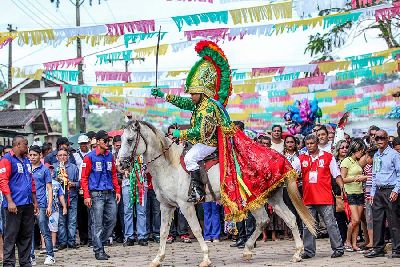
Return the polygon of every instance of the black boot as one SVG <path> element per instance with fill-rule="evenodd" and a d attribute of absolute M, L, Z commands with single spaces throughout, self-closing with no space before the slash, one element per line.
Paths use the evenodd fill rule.
<path fill-rule="evenodd" d="M 202 183 L 200 175 L 200 170 L 197 170 L 190 172 L 191 178 L 191 193 L 187 201 L 189 202 L 193 202 L 198 203 L 204 201 L 205 195 L 204 186 Z"/>

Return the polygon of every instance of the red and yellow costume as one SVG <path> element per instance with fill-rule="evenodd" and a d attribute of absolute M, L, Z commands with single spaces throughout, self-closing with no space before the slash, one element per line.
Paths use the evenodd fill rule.
<path fill-rule="evenodd" d="M 200 41 L 195 48 L 199 55 L 202 59 L 196 63 L 190 72 L 186 82 L 188 93 L 204 93 L 204 86 L 195 86 L 198 72 L 204 72 L 201 66 L 203 66 L 205 61 L 214 67 L 208 69 L 216 72 L 212 75 L 208 75 L 212 79 L 216 79 L 211 82 L 215 85 L 214 96 L 210 95 L 209 101 L 210 109 L 216 117 L 216 122 L 211 124 L 217 125 L 217 140 L 219 155 L 221 187 L 221 201 L 224 205 L 225 209 L 225 216 L 227 220 L 240 221 L 246 218 L 248 212 L 257 209 L 266 203 L 267 199 L 271 192 L 283 183 L 287 178 L 296 179 L 297 175 L 285 157 L 273 150 L 260 145 L 248 137 L 231 122 L 228 114 L 225 109 L 227 103 L 232 90 L 231 79 L 231 71 L 226 57 L 223 52 L 215 43 L 208 41 Z M 172 100 L 172 96 L 167 96 L 167 100 Z M 186 136 L 182 133 L 181 137 Z"/>

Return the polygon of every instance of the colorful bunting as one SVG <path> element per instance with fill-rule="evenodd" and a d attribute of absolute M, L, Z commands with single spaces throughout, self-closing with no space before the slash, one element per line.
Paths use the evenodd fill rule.
<path fill-rule="evenodd" d="M 228 22 L 228 11 L 221 11 L 219 12 L 211 12 L 198 14 L 182 16 L 178 16 L 172 17 L 179 30 L 180 32 L 185 22 L 188 26 L 194 25 L 198 26 L 201 22 L 222 23 L 227 24 Z"/>
<path fill-rule="evenodd" d="M 156 55 L 157 51 L 157 46 L 152 46 L 150 47 L 134 49 L 134 51 L 138 57 L 143 57 L 152 55 Z M 169 46 L 168 44 L 164 44 L 159 46 L 159 55 L 165 55 Z"/>
<path fill-rule="evenodd" d="M 138 31 L 146 33 L 148 33 L 151 31 L 155 31 L 155 21 L 153 20 L 143 20 L 139 21 L 135 21 L 118 23 L 106 24 L 107 30 L 107 34 L 115 36 L 116 35 L 123 35 L 126 33 L 124 32 L 129 32 L 133 33 Z"/>
<path fill-rule="evenodd" d="M 375 12 L 376 21 L 384 21 L 392 19 L 394 17 L 399 15 L 400 13 L 400 3 L 398 2 L 393 1 L 393 7 L 385 8 L 377 10 Z"/>
<path fill-rule="evenodd" d="M 130 61 L 132 57 L 132 50 L 125 50 L 127 51 L 122 51 L 109 53 L 105 54 L 100 54 L 96 55 L 97 59 L 96 63 L 103 64 L 111 63 L 115 61 L 122 60 L 126 61 Z"/>
<path fill-rule="evenodd" d="M 117 80 L 121 81 L 130 82 L 131 78 L 131 72 L 112 72 L 96 71 L 95 73 L 96 77 L 96 81 L 102 81 Z"/>
<path fill-rule="evenodd" d="M 84 57 L 79 57 L 81 58 L 78 58 L 62 60 L 55 61 L 43 63 L 44 66 L 46 70 L 55 70 L 59 68 L 60 67 L 65 67 L 67 68 L 71 66 L 75 67 L 82 62 L 83 58 Z"/>
<path fill-rule="evenodd" d="M 129 47 L 127 46 L 131 43 L 137 43 L 140 39 L 140 41 L 151 38 L 157 36 L 158 36 L 159 33 L 157 32 L 150 32 L 148 33 L 141 33 L 125 34 L 124 37 L 124 42 L 127 49 Z M 161 40 L 164 38 L 167 33 L 165 32 L 160 32 L 160 41 Z"/>
<path fill-rule="evenodd" d="M 77 81 L 80 71 L 74 70 L 51 70 L 45 72 L 46 78 L 51 80 L 52 79 L 56 79 L 64 81 Z"/>
<path fill-rule="evenodd" d="M 282 2 L 266 5 L 254 7 L 237 9 L 233 10 L 229 10 L 229 12 L 235 25 L 238 24 L 258 22 L 264 20 L 283 19 L 287 19 L 292 18 L 292 1 L 288 1 L 286 2 Z"/>

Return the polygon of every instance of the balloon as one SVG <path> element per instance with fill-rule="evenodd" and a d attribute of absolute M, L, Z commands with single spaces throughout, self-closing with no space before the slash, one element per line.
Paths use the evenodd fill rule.
<path fill-rule="evenodd" d="M 291 114 L 292 113 L 288 112 L 284 114 L 284 117 L 285 121 L 291 121 Z"/>
<path fill-rule="evenodd" d="M 296 115 L 292 116 L 292 121 L 296 122 L 297 123 L 301 124 L 303 121 L 300 115 L 298 114 L 294 114 Z"/>

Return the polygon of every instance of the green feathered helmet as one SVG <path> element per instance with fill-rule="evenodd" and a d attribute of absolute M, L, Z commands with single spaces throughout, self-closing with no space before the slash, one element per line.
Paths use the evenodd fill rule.
<path fill-rule="evenodd" d="M 201 41 L 196 44 L 195 49 L 200 57 L 202 57 L 191 69 L 186 80 L 185 93 L 195 94 L 196 93 L 201 93 L 220 102 L 225 107 L 232 92 L 231 77 L 231 71 L 226 57 L 221 49 L 214 43 L 210 41 Z"/>

